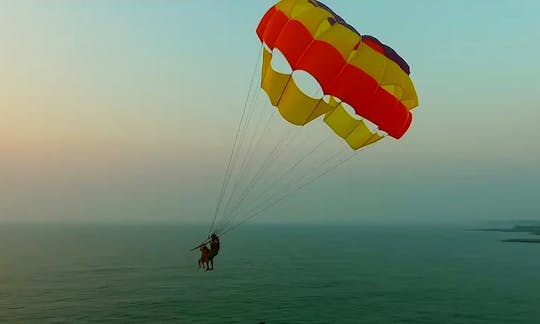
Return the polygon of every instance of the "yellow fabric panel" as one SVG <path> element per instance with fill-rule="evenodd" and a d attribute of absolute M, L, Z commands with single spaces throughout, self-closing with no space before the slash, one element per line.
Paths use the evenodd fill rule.
<path fill-rule="evenodd" d="M 415 95 L 414 99 L 406 100 L 402 100 L 402 103 L 410 110 L 414 109 L 414 108 L 418 107 L 418 100 L 416 96 L 416 92 L 415 91 Z"/>
<path fill-rule="evenodd" d="M 410 95 L 410 93 L 405 93 L 407 85 L 407 79 L 410 81 L 409 77 L 394 61 L 386 63 L 386 68 L 383 77 L 380 82 L 383 87 L 387 86 L 391 86 L 392 91 L 390 93 L 400 100 L 404 100 L 406 95 Z"/>
<path fill-rule="evenodd" d="M 271 63 L 272 54 L 265 49 L 263 49 L 263 60 L 262 69 L 261 87 L 267 94 L 273 106 L 277 106 L 278 103 L 291 76 L 290 74 L 286 74 L 280 73 L 274 70 L 271 66 L 270 61 Z"/>
<path fill-rule="evenodd" d="M 356 128 L 345 138 L 346 141 L 353 150 L 356 150 L 363 147 L 380 140 L 382 136 L 375 134 L 361 121 Z"/>
<path fill-rule="evenodd" d="M 329 12 L 319 7 L 315 7 L 311 4 L 307 4 L 301 7 L 301 8 L 305 10 L 297 10 L 296 7 L 292 17 L 293 18 L 299 21 L 307 28 L 311 35 L 315 37 L 322 24 L 330 26 L 327 19 L 332 16 Z"/>
<path fill-rule="evenodd" d="M 345 138 L 354 130 L 361 121 L 356 119 L 352 118 L 342 105 L 338 105 L 336 108 L 327 113 L 324 119 L 325 123 L 340 137 Z"/>
<path fill-rule="evenodd" d="M 404 89 L 403 99 L 401 101 L 409 110 L 413 109 L 419 105 L 417 94 L 416 90 L 410 77 L 407 77 L 406 81 L 407 81 L 406 85 Z"/>
<path fill-rule="evenodd" d="M 382 79 L 384 75 L 386 65 L 389 60 L 385 57 L 379 53 L 374 50 L 364 43 L 360 43 L 358 49 L 353 53 L 349 59 L 349 64 L 350 64 L 359 68 L 368 74 L 372 77 L 379 83 Z"/>
<path fill-rule="evenodd" d="M 400 87 L 396 85 L 382 85 L 381 87 L 398 99 L 401 100 L 403 99 L 403 89 Z"/>
<path fill-rule="evenodd" d="M 283 0 L 281 1 L 275 5 L 275 8 L 278 9 L 283 12 L 288 16 L 290 17 L 294 7 L 299 4 L 306 3 L 309 1 L 307 0 Z"/>
<path fill-rule="evenodd" d="M 336 97 L 330 96 L 329 99 L 329 103 L 328 103 L 331 107 L 335 107 L 340 103 L 334 98 Z"/>
<path fill-rule="evenodd" d="M 333 107 L 332 107 L 327 103 L 320 99 L 317 105 L 310 115 L 308 117 L 306 121 L 306 123 L 308 123 L 314 119 L 330 111 Z"/>
<path fill-rule="evenodd" d="M 396 63 L 387 58 L 382 54 L 374 50 L 364 43 L 361 43 L 356 51 L 350 56 L 349 63 L 361 69 L 372 77 L 390 93 L 395 96 L 409 109 L 415 108 L 418 104 L 417 96 L 411 79 Z M 395 86 L 393 87 L 384 87 L 385 86 Z"/>
<path fill-rule="evenodd" d="M 319 25 L 317 29 L 313 34 L 315 38 L 318 35 L 320 35 L 332 27 L 332 23 L 331 25 L 328 19 L 327 19 L 323 21 L 322 21 L 320 25 Z"/>
<path fill-rule="evenodd" d="M 317 8 L 310 3 L 306 1 L 297 1 L 297 3 L 294 7 L 291 12 L 290 17 L 296 19 L 300 16 L 306 15 L 306 13 L 311 12 L 312 9 Z"/>
<path fill-rule="evenodd" d="M 318 116 L 311 116 L 316 112 L 316 109 L 320 116 L 323 112 L 319 110 L 324 110 L 324 102 L 320 99 L 315 99 L 308 96 L 300 90 L 293 78 L 291 78 L 289 82 L 288 82 L 281 98 L 277 105 L 278 109 L 283 117 L 292 124 L 299 125 L 304 125 L 308 122 L 310 117 L 315 118 Z M 323 105 L 319 105 L 321 101 Z"/>
<path fill-rule="evenodd" d="M 360 36 L 348 28 L 340 24 L 334 24 L 332 27 L 318 35 L 317 34 L 315 38 L 333 45 L 340 53 L 345 60 L 348 58 L 353 49 L 358 43 L 361 39 Z"/>
<path fill-rule="evenodd" d="M 263 47 L 262 51 L 263 53 L 263 58 L 261 70 L 261 86 L 262 88 L 262 83 L 265 78 L 268 69 L 271 65 L 272 56 L 272 52 Z"/>
<path fill-rule="evenodd" d="M 384 138 L 385 137 L 377 134 L 373 134 L 373 136 L 363 145 L 364 147 L 372 144 Z"/>
<path fill-rule="evenodd" d="M 344 139 L 353 150 L 356 150 L 371 144 L 379 140 L 384 137 L 374 133 L 367 127 L 363 121 L 353 118 L 345 109 L 342 105 L 338 105 L 337 107 L 326 114 L 324 121 L 337 135 Z"/>

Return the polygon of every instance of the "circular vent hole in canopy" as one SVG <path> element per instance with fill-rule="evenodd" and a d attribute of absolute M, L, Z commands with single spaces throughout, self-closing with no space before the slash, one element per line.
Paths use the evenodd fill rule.
<path fill-rule="evenodd" d="M 359 120 L 363 120 L 363 118 L 357 114 L 353 107 L 347 103 L 345 102 L 341 102 L 341 104 L 346 111 L 347 111 L 349 115 L 355 119 Z"/>
<path fill-rule="evenodd" d="M 312 75 L 307 72 L 303 70 L 295 70 L 292 75 L 295 82 L 298 87 L 303 93 L 312 98 L 317 99 L 321 99 L 324 93 L 321 87 L 317 81 Z"/>
<path fill-rule="evenodd" d="M 275 71 L 286 74 L 290 74 L 292 73 L 292 69 L 289 63 L 285 57 L 279 49 L 275 48 L 272 52 L 272 55 L 271 66 Z"/>

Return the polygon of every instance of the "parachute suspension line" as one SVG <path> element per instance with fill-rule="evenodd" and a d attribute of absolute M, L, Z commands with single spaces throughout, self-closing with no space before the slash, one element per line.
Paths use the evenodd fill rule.
<path fill-rule="evenodd" d="M 244 153 L 244 157 L 241 162 L 239 171 L 241 172 L 246 166 L 249 154 L 250 153 L 253 146 L 255 135 L 257 131 L 257 126 L 261 121 L 259 117 L 258 123 L 254 123 L 252 135 L 250 132 L 245 133 L 250 135 L 248 144 L 246 145 L 246 149 Z M 257 92 L 257 96 L 254 96 L 255 100 L 252 102 L 252 106 L 251 115 L 253 115 L 254 110 L 255 112 L 255 107 L 257 107 L 257 103 L 259 99 L 260 95 L 260 92 Z M 239 174 L 242 175 L 242 173 Z"/>
<path fill-rule="evenodd" d="M 319 100 L 317 104 L 324 99 L 322 97 L 323 96 L 322 89 L 316 89 L 312 95 L 312 97 L 316 97 L 320 96 L 321 98 Z M 295 132 L 292 140 L 287 141 L 285 147 L 290 147 L 293 142 L 299 137 L 299 132 Z M 281 146 L 278 151 L 272 160 L 272 163 L 278 160 L 279 156 L 280 155 L 281 155 L 283 150 Z M 229 217 L 232 212 L 237 211 L 240 206 L 241 200 L 238 204 L 237 202 L 237 208 L 236 208 L 225 215 Z M 248 192 L 248 196 L 254 188 L 255 183 L 254 185 L 247 187 Z M 321 145 L 329 138 L 330 138 L 330 134 L 327 139 L 317 145 L 313 151 L 319 147 Z M 256 182 L 263 177 L 264 173 L 264 170 L 259 176 Z M 265 130 L 261 133 L 261 137 L 258 142 L 259 143 L 262 138 L 262 136 L 266 134 Z M 255 153 L 255 151 L 253 151 L 249 159 L 248 158 L 248 162 L 250 162 L 252 157 L 253 157 L 253 153 Z M 284 92 L 286 88 L 286 85 L 280 95 L 280 99 L 282 97 Z M 312 152 L 306 155 L 302 160 L 310 156 Z M 288 79 L 287 84 L 288 84 L 292 78 L 292 74 Z M 263 195 L 259 195 L 255 200 L 255 201 L 258 199 Z M 243 174 L 246 172 L 243 172 L 241 176 L 243 179 Z M 274 108 L 273 111 L 275 112 L 277 109 Z M 272 168 L 269 165 L 267 169 Z M 273 179 L 279 180 L 279 178 L 275 178 Z M 299 146 L 300 142 L 296 144 Z M 278 182 L 280 181 L 274 181 L 274 183 Z M 296 166 L 291 169 L 293 169 L 297 166 L 296 164 Z M 259 145 L 257 144 L 256 148 Z M 228 208 L 225 209 L 228 210 Z"/>
<path fill-rule="evenodd" d="M 312 171 L 303 175 L 292 177 L 289 181 L 285 183 L 284 189 L 282 191 L 273 193 L 267 198 L 260 201 L 252 208 L 243 213 L 243 217 L 250 219 L 253 218 L 249 215 L 255 214 L 260 214 L 259 210 L 264 211 L 275 205 L 299 189 L 304 187 L 304 179 L 311 173 L 313 173 L 313 169 Z M 344 150 L 341 148 L 337 153 L 331 155 L 331 157 L 322 162 L 321 165 L 325 165 L 339 155 L 339 151 Z M 356 152 L 350 152 L 350 148 L 345 148 L 348 150 L 340 153 L 347 153 L 352 155 Z M 294 183 L 299 184 L 293 189 L 290 188 Z M 322 144 L 317 146 L 319 147 L 322 145 Z"/>
<path fill-rule="evenodd" d="M 251 179 L 246 177 L 245 175 L 252 165 L 248 164 L 246 168 L 242 170 L 242 172 L 239 179 L 238 180 L 234 189 L 235 197 L 231 196 L 229 200 L 225 209 L 224 216 L 224 220 L 228 217 L 234 212 L 235 208 L 231 208 L 234 200 L 234 205 L 237 205 L 241 203 L 242 197 L 244 195 L 248 195 L 243 192 L 247 190 L 247 184 L 245 184 L 243 189 L 241 190 L 240 191 L 241 186 L 240 186 L 242 179 L 248 179 L 250 184 L 253 180 Z M 252 154 L 251 157 L 252 157 L 256 154 Z"/>
<path fill-rule="evenodd" d="M 284 145 L 282 143 L 286 143 L 291 134 L 294 129 L 289 129 L 289 130 L 274 147 L 267 155 L 264 161 L 241 194 L 239 198 L 234 206 L 231 210 L 231 214 L 237 210 L 238 210 L 242 203 L 249 195 L 252 191 L 254 187 L 261 178 L 266 170 L 269 168 L 279 155 L 280 151 Z M 235 217 L 230 217 L 227 221 L 224 226 L 226 226 L 234 221 Z"/>
<path fill-rule="evenodd" d="M 283 168 L 278 168 L 268 176 L 268 182 L 263 186 L 261 185 L 259 192 L 255 197 L 249 200 L 249 205 L 245 206 L 246 210 L 250 206 L 259 205 L 272 197 L 272 193 L 276 190 L 278 186 L 288 183 L 287 179 L 291 179 L 292 184 L 297 177 L 298 172 L 293 172 L 300 166 L 307 161 L 309 157 L 314 155 L 315 152 L 320 151 L 321 147 L 333 136 L 330 133 L 328 136 L 314 145 L 307 153 L 303 153 L 307 147 L 308 148 L 313 145 L 308 145 L 314 141 L 307 136 L 303 139 L 301 139 L 289 150 L 285 156 L 293 156 L 289 163 L 285 160 L 281 161 Z M 300 132 L 295 132 L 296 137 L 288 143 L 290 145 L 296 141 Z M 298 170 L 304 173 L 308 173 L 310 169 L 309 167 L 304 170 Z M 297 156 L 293 155 L 295 152 L 299 152 L 303 155 Z M 302 129 L 304 134 L 308 134 L 305 129 Z M 290 184 L 285 187 L 289 188 Z M 285 170 L 284 172 L 280 170 Z"/>
<path fill-rule="evenodd" d="M 352 152 L 347 156 L 334 165 L 328 168 L 322 173 L 303 183 L 292 190 L 286 193 L 281 194 L 279 197 L 258 209 L 252 209 L 248 215 L 239 222 L 232 226 L 225 228 L 221 231 L 222 235 L 231 231 L 267 210 L 276 205 L 287 198 L 293 193 L 297 191 L 302 189 L 328 173 L 334 170 L 340 166 L 354 157 L 356 152 Z"/>
<path fill-rule="evenodd" d="M 242 177 L 237 180 L 238 185 L 245 177 L 249 184 L 245 184 L 243 189 L 234 193 L 239 193 L 240 197 L 235 197 L 231 196 L 228 205 L 221 222 L 226 224 L 232 222 L 232 219 L 228 218 L 227 216 L 232 214 L 230 206 L 233 201 L 233 197 L 236 205 L 245 199 L 247 189 L 256 177 L 256 173 L 252 178 L 242 176 Z M 262 153 L 263 155 L 263 150 L 257 150 L 263 140 L 268 132 L 273 129 L 276 123 L 271 123 L 276 113 L 276 109 L 271 109 L 264 128 L 261 133 L 256 145 L 251 153 L 249 160 L 251 161 L 255 155 L 262 155 L 259 157 L 263 158 Z M 264 167 L 272 157 L 274 151 L 278 150 L 279 141 L 275 146 L 273 151 L 268 153 L 263 164 L 259 168 L 256 172 L 259 173 L 263 172 Z M 252 164 L 248 163 L 246 167 L 243 171 L 244 175 L 250 167 L 255 167 L 258 163 Z M 240 188 L 237 186 L 238 190 Z M 231 208 L 233 209 L 237 207 Z"/>
<path fill-rule="evenodd" d="M 337 168 L 343 164 L 356 156 L 357 152 L 354 152 L 354 151 L 347 154 L 340 159 L 334 164 L 332 164 L 329 166 L 322 172 L 308 180 L 304 182 L 293 191 L 299 190 L 307 186 L 325 175 L 333 170 L 337 169 Z M 306 178 L 305 176 L 303 179 Z"/>
<path fill-rule="evenodd" d="M 347 150 L 344 152 L 336 152 L 335 156 L 338 156 L 337 162 L 333 163 L 327 163 L 332 161 L 332 157 L 328 158 L 320 165 L 323 167 L 318 170 L 325 170 L 320 173 L 315 173 L 316 175 L 309 180 L 308 180 L 300 187 L 304 187 L 323 176 L 332 170 L 338 167 L 351 159 L 359 152 L 363 151 L 369 148 L 371 149 L 376 146 L 380 145 L 381 141 L 372 144 L 368 146 L 362 147 L 361 149 L 350 152 Z M 306 176 L 299 180 L 301 181 L 306 178 Z M 328 165 L 328 167 L 324 168 L 325 165 Z"/>
<path fill-rule="evenodd" d="M 248 221 L 274 206 L 284 200 L 288 197 L 295 192 L 300 190 L 314 182 L 330 172 L 335 170 L 339 167 L 355 157 L 358 151 L 363 151 L 368 147 L 365 147 L 359 150 L 351 152 L 341 152 L 344 153 L 349 153 L 347 154 L 341 154 L 340 159 L 335 163 L 331 165 L 326 168 L 320 173 L 306 181 L 303 182 L 299 185 L 293 189 L 282 194 L 278 196 L 274 196 L 276 199 L 273 200 L 264 205 L 261 204 L 260 208 L 253 208 L 248 215 L 239 222 L 231 226 L 222 229 L 223 234 L 231 231 Z M 371 145 L 371 147 L 377 146 L 381 142 L 378 142 Z M 328 162 L 332 158 L 329 158 L 324 162 Z"/>
<path fill-rule="evenodd" d="M 229 157 L 227 164 L 224 178 L 221 187 L 213 217 L 208 235 L 210 235 L 213 231 L 216 219 L 221 207 L 231 174 L 231 170 L 239 138 L 241 129 L 243 124 L 249 100 L 253 87 L 254 82 L 261 56 L 260 53 L 262 48 L 262 44 L 258 49 L 257 58 L 252 74 L 247 96 L 244 105 L 240 119 L 235 136 L 232 148 Z"/>
<path fill-rule="evenodd" d="M 291 172 L 309 157 L 316 151 L 326 142 L 333 136 L 330 132 L 329 135 L 320 142 L 315 145 L 312 150 L 295 162 L 293 161 L 293 165 L 280 175 L 278 171 L 274 174 L 276 175 L 270 178 L 274 180 L 268 189 L 259 196 L 260 197 L 267 192 L 277 184 L 286 176 Z M 291 150 L 293 152 L 301 151 L 302 147 L 308 147 L 312 140 L 306 135 L 305 141 L 299 141 L 295 144 Z M 313 92 L 312 97 L 316 97 L 318 93 L 323 92 L 319 89 Z M 302 134 L 310 134 L 305 130 L 307 129 L 302 127 Z M 323 100 L 322 97 L 318 101 L 317 105 Z M 296 134 L 301 132 L 297 132 Z"/>
<path fill-rule="evenodd" d="M 325 139 L 315 145 L 308 153 L 303 156 L 298 160 L 284 172 L 274 177 L 271 177 L 271 179 L 274 179 L 270 185 L 265 189 L 255 198 L 253 200 L 254 203 L 251 205 L 259 205 L 262 203 L 261 198 L 270 193 L 285 179 L 290 175 L 292 176 L 292 172 L 305 161 L 309 157 L 311 156 L 327 142 L 332 136 L 330 133 Z"/>
<path fill-rule="evenodd" d="M 313 153 L 323 144 L 329 139 L 330 139 L 332 134 L 329 134 L 323 141 L 317 144 L 314 148 L 298 161 L 281 176 L 283 176 L 294 169 L 299 164 Z M 298 148 L 306 147 L 307 145 L 306 146 L 304 142 L 309 143 L 311 139 L 307 138 L 303 141 L 305 142 L 300 141 L 299 141 L 292 147 L 291 151 L 294 152 L 299 151 Z M 275 180 L 272 185 L 280 181 L 278 181 L 281 177 L 272 177 L 272 179 L 276 179 Z M 314 97 L 322 90 L 316 90 L 313 94 L 312 96 Z M 304 127 L 300 128 L 304 134 L 308 133 Z M 290 142 L 292 143 L 297 140 L 296 139 L 300 137 L 299 135 L 294 137 L 294 140 Z M 322 98 L 321 98 L 317 104 L 321 101 L 322 101 Z M 301 132 L 297 132 L 294 134 L 298 134 Z M 276 176 L 277 176 L 278 171 L 277 173 L 276 171 Z"/>
<path fill-rule="evenodd" d="M 261 143 L 265 135 L 268 131 L 272 120 L 276 114 L 276 109 L 269 109 L 269 114 L 265 124 L 264 128 L 259 128 L 260 130 L 258 134 L 254 134 L 251 138 L 250 144 L 247 151 L 241 168 L 243 172 L 241 175 L 243 176 L 249 167 L 249 163 L 251 162 L 254 157 L 257 148 Z M 264 118 L 264 114 L 261 114 L 258 125 L 262 123 L 262 119 Z"/>
<path fill-rule="evenodd" d="M 238 143 L 238 149 L 235 155 L 231 169 L 230 180 L 231 181 L 237 180 L 228 194 L 229 196 L 227 202 L 231 200 L 235 192 L 236 187 L 241 178 L 242 177 L 237 174 L 241 172 L 243 162 L 239 165 L 241 165 L 239 169 L 237 168 L 239 160 L 247 154 L 245 152 L 248 147 L 246 138 L 249 138 L 250 131 L 256 131 L 251 129 L 251 122 L 254 110 L 255 104 L 258 99 L 260 93 L 257 93 L 257 95 L 253 95 L 250 103 L 248 107 L 248 112 L 241 132 L 240 139 Z M 227 203 L 221 214 L 223 215 L 227 209 L 229 203 Z M 224 200 L 227 196 L 227 190 L 225 193 Z"/>
<path fill-rule="evenodd" d="M 311 172 L 315 174 L 315 175 L 308 179 L 309 173 L 303 176 L 296 180 L 294 179 L 290 181 L 288 187 L 289 187 L 295 182 L 299 183 L 299 185 L 293 189 L 286 192 L 284 195 L 287 196 L 297 191 L 302 189 L 342 165 L 356 156 L 358 152 L 366 149 L 366 147 L 359 150 L 353 151 L 351 153 L 350 148 L 346 147 L 344 152 L 342 148 L 336 152 L 330 157 L 323 161 L 317 171 Z M 379 143 L 376 143 L 371 146 L 375 146 Z M 283 199 L 279 199 L 280 201 Z"/>
<path fill-rule="evenodd" d="M 252 124 L 251 122 L 253 115 L 254 114 L 256 105 L 260 96 L 260 92 L 255 90 L 257 95 L 253 95 L 249 105 L 247 118 L 242 131 L 243 136 L 241 137 L 242 141 L 241 141 L 239 146 L 240 150 L 239 151 L 239 155 L 244 155 L 246 154 L 242 153 L 242 149 L 245 146 L 246 150 L 247 150 L 249 146 L 245 145 L 246 140 L 245 142 L 246 137 L 250 137 L 252 138 L 254 136 L 248 136 L 250 133 L 250 131 L 255 132 L 255 128 L 257 125 L 253 125 L 252 129 L 250 129 Z"/>
<path fill-rule="evenodd" d="M 343 156 L 347 156 L 356 154 L 358 152 L 352 151 L 348 147 L 344 148 L 340 148 L 331 154 L 325 159 L 311 172 L 305 174 L 298 178 L 291 181 L 290 185 L 292 185 L 292 181 L 298 183 L 302 183 L 304 179 L 308 178 L 311 175 L 315 174 L 315 175 L 319 174 L 320 170 L 325 170 L 329 166 L 333 166 L 336 161 L 340 161 Z"/>
<path fill-rule="evenodd" d="M 250 195 L 255 189 L 259 183 L 264 177 L 267 172 L 278 159 L 284 150 L 284 148 L 291 144 L 291 134 L 296 135 L 298 134 L 291 129 L 281 138 L 281 139 L 275 146 L 273 150 L 267 156 L 265 160 L 259 169 L 253 177 L 242 193 L 241 197 L 237 200 L 235 206 L 232 208 L 227 216 L 228 219 L 224 226 L 227 226 L 238 218 L 238 213 L 237 211 L 243 207 L 243 203 Z"/>
<path fill-rule="evenodd" d="M 297 131 L 293 133 L 295 135 L 293 140 L 287 140 L 290 137 L 288 133 L 285 138 L 278 142 L 277 149 L 274 153 L 269 155 L 264 163 L 245 189 L 233 208 L 229 209 L 230 203 L 230 199 L 227 205 L 224 217 L 224 223 L 219 228 L 224 228 L 228 227 L 243 214 L 250 211 L 238 212 L 243 207 L 247 208 L 250 206 L 258 206 L 266 201 L 259 201 L 267 194 L 287 176 L 291 172 L 323 145 L 331 136 L 331 134 L 319 143 L 315 145 L 313 149 L 302 157 L 297 161 L 283 173 L 280 174 L 279 169 L 274 172 L 277 176 L 269 178 L 275 180 L 268 186 L 260 188 L 262 192 L 254 198 L 249 198 L 247 207 L 242 204 L 250 195 L 254 191 L 256 186 L 265 175 L 266 171 L 270 169 L 272 164 L 278 160 L 283 151 L 283 147 L 289 147 L 297 138 L 301 132 Z M 318 97 L 322 91 L 318 88 L 311 97 Z M 304 143 L 300 141 L 294 145 L 294 149 L 298 146 L 303 147 L 307 147 L 310 145 L 300 145 Z M 285 139 L 286 141 L 287 139 L 286 145 L 281 145 Z M 301 134 L 306 134 L 305 128 L 301 130 L 305 131 Z M 312 141 L 308 138 L 306 138 L 308 143 Z M 261 136 L 267 134 L 264 131 Z M 319 101 L 323 100 L 322 95 Z M 293 131 L 290 128 L 289 132 Z M 291 150 L 294 152 L 297 150 Z M 251 162 L 251 156 L 249 160 Z M 287 124 L 286 126 L 291 126 Z"/>
<path fill-rule="evenodd" d="M 269 157 L 271 157 L 272 153 L 278 149 L 279 151 L 279 144 L 283 141 L 279 141 L 274 149 L 267 157 L 267 158 L 259 170 L 254 176 L 254 177 L 248 186 L 245 188 L 232 211 L 236 210 L 249 194 L 252 188 L 257 181 L 258 175 L 263 173 Z M 292 74 L 288 78 L 286 83 L 278 99 L 278 103 L 280 101 L 288 85 L 292 78 Z M 213 221 L 212 226 L 213 229 L 217 214 L 216 214 Z M 250 87 L 250 92 L 253 85 L 253 78 Z M 260 58 L 260 55 L 259 55 L 256 67 L 257 66 Z M 229 220 L 227 223 L 231 222 L 233 220 Z"/>
<path fill-rule="evenodd" d="M 224 215 L 227 215 L 227 211 L 228 211 L 240 184 L 250 166 L 249 161 L 250 163 L 256 151 L 255 149 L 261 142 L 263 137 L 270 125 L 271 120 L 275 114 L 275 110 L 270 110 L 270 113 L 266 121 L 264 128 L 256 127 L 263 124 L 262 119 L 264 118 L 264 114 L 260 113 L 259 120 L 254 125 L 253 134 L 250 134 L 250 140 L 243 155 L 245 156 L 242 160 L 236 181 L 232 188 L 231 193 L 227 202 L 224 209 Z M 254 147 L 255 139 L 258 138 L 258 140 Z M 260 95 L 260 91 L 257 97 L 257 102 Z M 254 107 L 258 106 L 255 102 Z"/>
<path fill-rule="evenodd" d="M 230 212 L 235 212 L 239 210 L 242 206 L 242 202 L 254 191 L 257 186 L 267 173 L 279 159 L 290 144 L 297 135 L 297 132 L 293 132 L 293 130 L 289 130 L 285 137 L 278 143 L 277 148 L 274 153 L 269 160 L 266 161 L 267 163 L 263 165 L 258 173 L 254 177 L 251 183 L 246 189 L 246 193 L 243 200 L 238 202 L 234 209 Z"/>

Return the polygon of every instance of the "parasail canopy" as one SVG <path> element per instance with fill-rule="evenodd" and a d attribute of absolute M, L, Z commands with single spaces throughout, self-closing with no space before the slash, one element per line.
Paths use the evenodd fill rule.
<path fill-rule="evenodd" d="M 418 105 L 417 95 L 409 75 L 410 69 L 407 63 L 391 48 L 372 36 L 362 35 L 329 8 L 320 2 L 313 0 L 283 0 L 272 7 L 264 14 L 256 30 L 259 39 L 264 44 L 261 85 L 272 103 L 286 120 L 295 125 L 304 125 L 322 115 L 327 125 L 339 136 L 345 139 L 354 150 L 378 141 L 383 135 L 370 131 L 360 119 L 364 119 L 376 125 L 379 130 L 397 139 L 401 138 L 409 128 L 413 117 L 410 110 Z M 303 70 L 313 76 L 320 85 L 325 95 L 333 98 L 327 102 L 312 98 L 301 91 L 290 74 L 281 73 L 275 70 L 270 63 L 274 50 L 279 50 L 286 59 L 293 71 Z M 348 104 L 354 109 L 355 115 L 348 114 L 342 104 Z"/>

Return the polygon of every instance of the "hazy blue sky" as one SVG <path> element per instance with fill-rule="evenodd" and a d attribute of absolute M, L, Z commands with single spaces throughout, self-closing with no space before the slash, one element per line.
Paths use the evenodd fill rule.
<path fill-rule="evenodd" d="M 260 44 L 254 32 L 258 21 L 273 1 L 229 0 L 138 1 L 0 0 L 0 220 L 141 220 L 208 220 L 213 212 L 226 161 Z M 260 216 L 259 220 L 321 221 L 329 219 L 347 221 L 430 221 L 539 218 L 540 176 L 540 97 L 538 91 L 540 71 L 540 23 L 538 19 L 540 4 L 537 0 L 375 1 L 328 0 L 324 2 L 362 33 L 373 35 L 395 48 L 409 63 L 420 100 L 411 129 L 403 139 L 373 148 L 279 206 Z"/>

